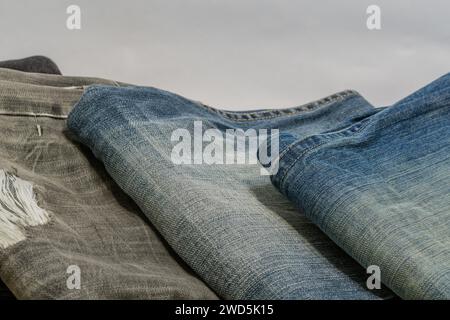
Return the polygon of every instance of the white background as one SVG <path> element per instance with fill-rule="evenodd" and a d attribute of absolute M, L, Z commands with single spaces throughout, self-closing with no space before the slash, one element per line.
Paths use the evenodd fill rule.
<path fill-rule="evenodd" d="M 66 75 L 85 75 L 103 77 L 131 83 L 160 87 L 220 108 L 239 110 L 270 107 L 277 108 L 299 105 L 344 89 L 355 89 L 377 106 L 390 104 L 438 77 L 450 71 L 450 0 L 390 0 L 376 1 L 354 0 L 163 0 L 126 0 L 118 1 L 96 0 L 0 0 L 0 59 L 5 60 L 39 54 L 50 56 Z M 371 4 L 378 4 L 382 10 L 382 31 L 369 31 L 366 26 L 366 7 Z M 66 28 L 66 7 L 74 3 L 81 7 L 82 30 L 71 31 Z"/>

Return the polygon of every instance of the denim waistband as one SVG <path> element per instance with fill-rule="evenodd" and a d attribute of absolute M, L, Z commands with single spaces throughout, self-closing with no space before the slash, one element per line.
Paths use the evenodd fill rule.
<path fill-rule="evenodd" d="M 41 74 L 35 74 L 0 68 L 0 114 L 6 115 L 48 117 L 66 119 L 74 104 L 79 100 L 85 89 L 94 84 L 118 86 L 126 86 L 130 84 L 105 79 L 89 77 L 75 77 Z M 313 111 L 323 106 L 354 96 L 359 96 L 358 92 L 351 90 L 346 90 L 328 96 L 324 98 L 295 107 L 276 109 L 267 109 L 251 111 L 234 111 L 218 109 L 197 101 L 192 101 L 215 114 L 219 114 L 229 120 L 239 122 L 245 122 L 265 120 L 286 116 L 293 116 L 303 112 Z"/>
<path fill-rule="evenodd" d="M 201 106 L 214 113 L 222 116 L 230 120 L 240 122 L 266 120 L 268 120 L 279 117 L 296 115 L 303 112 L 312 111 L 323 106 L 324 105 L 336 102 L 352 96 L 359 96 L 359 93 L 353 90 L 346 90 L 328 96 L 324 98 L 295 107 L 278 109 L 268 109 L 252 111 L 231 111 L 219 109 L 200 103 Z"/>

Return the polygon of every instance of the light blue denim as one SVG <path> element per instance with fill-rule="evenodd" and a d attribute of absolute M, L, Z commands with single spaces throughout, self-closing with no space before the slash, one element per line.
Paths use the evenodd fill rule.
<path fill-rule="evenodd" d="M 295 108 L 246 112 L 235 112 L 218 110 L 157 88 L 94 86 L 88 88 L 69 116 L 68 127 L 81 142 L 89 147 L 122 189 L 131 196 L 171 246 L 215 292 L 225 299 L 377 299 L 393 296 L 388 290 L 369 290 L 366 286 L 366 271 L 328 238 L 272 186 L 269 176 L 261 175 L 259 164 L 225 165 L 176 165 L 171 160 L 171 135 L 175 129 L 185 128 L 192 132 L 195 121 L 203 121 L 203 129 L 252 128 L 275 128 L 298 135 L 309 136 L 325 131 L 342 129 L 378 111 L 354 91 L 347 91 Z"/>
<path fill-rule="evenodd" d="M 382 282 L 404 299 L 450 299 L 450 73 L 429 85 L 390 107 L 346 127 L 310 136 L 294 133 L 282 136 L 280 157 L 272 161 L 279 161 L 279 171 L 272 178 L 274 185 L 333 240 L 364 267 L 374 265 L 380 268 Z"/>

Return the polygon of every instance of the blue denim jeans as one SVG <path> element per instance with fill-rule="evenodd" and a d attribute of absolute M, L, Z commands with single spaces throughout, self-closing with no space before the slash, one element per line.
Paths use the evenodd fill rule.
<path fill-rule="evenodd" d="M 272 178 L 274 185 L 294 203 L 310 219 L 335 242 L 364 267 L 374 265 L 379 267 L 382 281 L 403 299 L 450 299 L 450 73 L 424 88 L 388 108 L 343 128 L 309 136 L 296 133 L 282 135 L 280 139 L 281 151 L 279 157 L 272 160 L 279 162 L 279 170 Z"/>
<path fill-rule="evenodd" d="M 378 111 L 354 91 L 346 91 L 296 108 L 242 112 L 234 112 L 215 109 L 166 91 L 144 87 L 117 87 L 98 85 L 88 88 L 69 116 L 67 125 L 79 141 L 88 146 L 123 190 L 130 195 L 171 246 L 216 293 L 226 299 L 378 299 L 393 296 L 388 290 L 369 290 L 366 286 L 367 272 L 334 243 L 302 214 L 282 195 L 271 184 L 269 176 L 261 175 L 260 165 L 248 163 L 242 164 L 175 164 L 172 157 L 174 145 L 170 138 L 176 130 L 183 129 L 191 134 L 195 133 L 195 122 L 200 122 L 202 130 L 217 129 L 225 134 L 226 129 L 279 129 L 282 134 L 290 133 L 297 136 L 313 136 L 321 132 L 343 130 Z"/>

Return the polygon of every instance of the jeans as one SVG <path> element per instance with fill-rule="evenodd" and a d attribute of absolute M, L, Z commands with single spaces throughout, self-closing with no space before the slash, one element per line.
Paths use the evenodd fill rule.
<path fill-rule="evenodd" d="M 184 129 L 195 136 L 195 121 L 203 130 L 214 128 L 225 134 L 226 129 L 276 129 L 298 135 L 311 136 L 323 131 L 340 130 L 378 111 L 354 91 L 346 91 L 299 107 L 277 110 L 261 110 L 249 112 L 235 112 L 219 110 L 160 89 L 141 87 L 119 87 L 96 85 L 87 88 L 69 116 L 67 124 L 76 139 L 90 148 L 97 158 L 103 162 L 107 171 L 123 190 L 133 199 L 170 245 L 201 278 L 224 299 L 378 299 L 392 296 L 388 290 L 369 290 L 366 286 L 366 272 L 303 215 L 298 213 L 293 205 L 272 186 L 269 177 L 261 174 L 259 164 L 175 164 L 172 157 L 174 144 L 171 138 L 175 130 Z"/>
<path fill-rule="evenodd" d="M 27 58 L 12 60 L 0 61 L 0 68 L 14 69 L 20 71 L 37 73 L 50 74 L 57 74 L 61 75 L 61 72 L 58 67 L 50 58 L 43 56 L 32 56 Z"/>
<path fill-rule="evenodd" d="M 293 133 L 281 137 L 280 145 L 282 150 L 278 159 L 279 171 L 271 177 L 274 185 L 284 194 L 312 221 L 335 242 L 364 267 L 376 266 L 380 269 L 381 280 L 399 296 L 406 299 L 450 299 L 450 73 L 390 107 L 343 128 L 309 136 Z"/>
<path fill-rule="evenodd" d="M 61 74 L 61 73 L 57 65 L 50 59 L 46 57 L 42 56 L 34 56 L 26 58 L 16 60 L 0 61 L 0 68 L 14 69 L 29 72 L 33 72 L 51 74 Z M 6 286 L 0 279 L 0 300 L 4 300 L 9 298 L 13 299 L 13 295 Z"/>
<path fill-rule="evenodd" d="M 0 193 L 0 231 L 9 231 L 5 234 L 0 232 L 0 276 L 18 299 L 217 299 L 216 295 L 173 253 L 131 199 L 123 193 L 88 150 L 73 141 L 67 131 L 66 122 L 67 115 L 83 93 L 83 86 L 95 83 L 118 85 L 113 81 L 90 78 L 82 78 L 32 74 L 4 69 L 0 69 L 0 179 L 2 183 Z M 29 217 L 8 210 L 13 204 L 7 201 L 11 196 L 24 203 L 35 200 L 21 189 L 31 185 L 36 196 L 37 205 L 48 214 L 41 224 L 28 225 L 24 223 Z M 77 287 L 77 269 L 80 281 Z M 9 179 L 5 185 L 5 174 Z"/>

